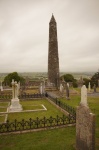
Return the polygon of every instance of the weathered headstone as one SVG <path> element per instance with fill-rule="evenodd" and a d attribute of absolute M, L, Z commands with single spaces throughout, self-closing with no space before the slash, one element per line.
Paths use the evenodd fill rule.
<path fill-rule="evenodd" d="M 76 149 L 79 150 L 95 150 L 95 115 L 92 113 L 91 112 L 88 106 L 87 101 L 87 90 L 84 84 L 81 89 L 81 102 L 79 106 L 77 107 L 76 116 Z"/>
<path fill-rule="evenodd" d="M 45 85 L 46 84 L 42 83 L 40 85 L 40 94 L 44 94 L 45 92 Z"/>
<path fill-rule="evenodd" d="M 69 100 L 70 100 L 69 93 L 69 88 L 67 82 L 66 85 L 66 99 Z"/>
<path fill-rule="evenodd" d="M 83 85 L 81 89 L 81 103 L 82 105 L 87 106 L 87 89 L 85 85 Z"/>
<path fill-rule="evenodd" d="M 96 85 L 94 84 L 93 88 L 95 93 L 96 93 Z"/>
<path fill-rule="evenodd" d="M 40 85 L 40 94 L 44 93 L 43 92 L 42 82 Z"/>
<path fill-rule="evenodd" d="M 69 83 L 67 83 L 68 89 L 69 87 Z"/>
<path fill-rule="evenodd" d="M 89 93 L 91 89 L 91 87 L 90 83 L 89 81 L 88 88 Z"/>
<path fill-rule="evenodd" d="M 64 85 L 60 84 L 60 91 L 62 94 L 63 90 L 63 86 Z"/>
<path fill-rule="evenodd" d="M 64 89 L 64 88 L 62 84 L 60 84 L 60 92 L 63 97 Z"/>
<path fill-rule="evenodd" d="M 42 93 L 45 94 L 45 83 L 43 83 L 42 86 Z"/>
<path fill-rule="evenodd" d="M 98 88 L 99 86 L 99 79 L 98 81 Z"/>
<path fill-rule="evenodd" d="M 3 91 L 2 80 L 1 82 L 1 91 Z"/>

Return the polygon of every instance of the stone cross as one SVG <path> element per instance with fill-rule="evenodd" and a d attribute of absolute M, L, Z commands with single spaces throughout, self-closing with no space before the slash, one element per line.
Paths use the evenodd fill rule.
<path fill-rule="evenodd" d="M 87 106 L 87 89 L 85 85 L 83 85 L 81 89 L 81 103 L 82 105 Z"/>
<path fill-rule="evenodd" d="M 18 98 L 19 90 L 18 85 L 16 81 L 14 83 L 14 79 L 12 79 L 12 97 L 13 99 L 17 99 Z"/>

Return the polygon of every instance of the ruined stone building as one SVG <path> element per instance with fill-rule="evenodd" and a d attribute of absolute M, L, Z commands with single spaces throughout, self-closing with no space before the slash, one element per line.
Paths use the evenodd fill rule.
<path fill-rule="evenodd" d="M 57 24 L 55 19 L 53 15 L 53 13 L 50 21 L 49 24 L 49 44 L 48 59 L 48 79 L 49 83 L 53 83 L 57 88 L 59 85 L 59 61 L 58 52 L 58 48 L 57 33 Z"/>

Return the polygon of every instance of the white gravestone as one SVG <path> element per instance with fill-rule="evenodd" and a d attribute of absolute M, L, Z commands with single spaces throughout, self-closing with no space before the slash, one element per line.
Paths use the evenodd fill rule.
<path fill-rule="evenodd" d="M 45 92 L 45 85 L 43 83 L 43 95 Z"/>
<path fill-rule="evenodd" d="M 40 86 L 40 94 L 44 94 L 45 92 L 45 83 L 41 83 Z"/>
<path fill-rule="evenodd" d="M 66 99 L 69 100 L 70 100 L 69 95 L 69 84 L 67 82 L 66 87 Z"/>
<path fill-rule="evenodd" d="M 67 83 L 68 89 L 69 87 L 69 83 Z"/>
<path fill-rule="evenodd" d="M 63 93 L 63 86 L 64 85 L 60 84 L 60 92 Z"/>
<path fill-rule="evenodd" d="M 1 82 L 1 91 L 3 91 L 2 80 Z"/>
<path fill-rule="evenodd" d="M 19 90 L 18 85 L 16 81 L 14 83 L 14 80 L 12 80 L 12 95 L 11 106 L 9 107 L 9 111 L 12 112 L 17 112 L 22 111 L 22 106 L 19 102 L 18 95 L 19 91 L 17 90 Z"/>
<path fill-rule="evenodd" d="M 83 85 L 81 89 L 81 103 L 82 105 L 87 106 L 87 89 L 85 85 Z"/>
<path fill-rule="evenodd" d="M 88 87 L 89 92 L 90 92 L 91 86 L 90 85 L 90 81 Z"/>
<path fill-rule="evenodd" d="M 41 82 L 40 87 L 40 94 L 44 93 L 43 92 L 43 87 Z"/>

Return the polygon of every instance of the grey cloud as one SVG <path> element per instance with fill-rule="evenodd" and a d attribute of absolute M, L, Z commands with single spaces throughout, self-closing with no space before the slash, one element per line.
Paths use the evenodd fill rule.
<path fill-rule="evenodd" d="M 49 21 L 53 12 L 57 22 L 58 36 L 59 57 L 60 59 L 60 70 L 63 71 L 81 71 L 79 70 L 86 71 L 97 71 L 98 66 L 99 46 L 98 42 L 99 40 L 99 1 L 97 0 L 74 0 L 76 1 L 70 0 L 63 1 L 59 0 L 52 0 L 48 1 L 44 0 L 39 1 L 39 0 L 34 1 L 32 0 L 19 0 L 15 1 L 11 0 L 1 0 L 0 3 L 0 72 L 4 72 L 19 71 L 47 71 L 48 51 L 48 43 Z"/>

